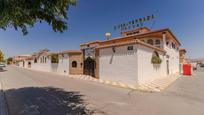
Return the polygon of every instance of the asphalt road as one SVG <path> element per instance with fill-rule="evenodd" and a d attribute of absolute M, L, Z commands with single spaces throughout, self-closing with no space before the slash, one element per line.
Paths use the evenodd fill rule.
<path fill-rule="evenodd" d="M 94 82 L 80 80 L 68 78 L 69 77 L 53 74 L 28 70 L 10 66 L 4 69 L 0 71 L 1 85 L 5 94 L 6 105 L 8 106 L 8 113 L 11 115 L 77 115 L 86 114 L 109 115 L 204 115 L 204 70 L 198 70 L 193 77 L 182 77 L 180 78 L 168 88 L 164 91 L 160 93 L 148 93 L 119 88 L 108 86 Z"/>

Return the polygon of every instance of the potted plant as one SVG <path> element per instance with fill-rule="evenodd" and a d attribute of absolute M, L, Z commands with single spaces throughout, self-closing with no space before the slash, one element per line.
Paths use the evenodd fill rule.
<path fill-rule="evenodd" d="M 156 56 L 153 56 L 151 60 L 152 64 L 161 64 L 162 62 L 161 58 Z"/>
<path fill-rule="evenodd" d="M 152 64 L 154 64 L 158 65 L 162 63 L 162 60 L 159 56 L 158 52 L 155 51 L 153 54 L 151 61 Z"/>

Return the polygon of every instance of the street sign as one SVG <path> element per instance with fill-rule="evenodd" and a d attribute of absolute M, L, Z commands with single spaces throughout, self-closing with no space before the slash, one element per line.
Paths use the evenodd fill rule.
<path fill-rule="evenodd" d="M 85 53 L 84 51 L 85 55 L 85 58 L 89 57 L 93 58 L 94 52 L 94 47 L 89 47 L 84 49 Z"/>

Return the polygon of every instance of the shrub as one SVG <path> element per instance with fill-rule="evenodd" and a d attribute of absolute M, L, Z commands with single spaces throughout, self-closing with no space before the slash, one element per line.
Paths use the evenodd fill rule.
<path fill-rule="evenodd" d="M 162 59 L 161 61 L 160 57 L 157 56 L 153 56 L 151 60 L 152 64 L 161 64 L 162 63 Z"/>
<path fill-rule="evenodd" d="M 51 63 L 59 63 L 59 58 L 57 54 L 52 54 L 51 57 Z"/>

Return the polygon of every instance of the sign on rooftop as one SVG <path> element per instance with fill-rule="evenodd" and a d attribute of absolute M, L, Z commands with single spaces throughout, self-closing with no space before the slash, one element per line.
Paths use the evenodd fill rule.
<path fill-rule="evenodd" d="M 120 25 L 115 25 L 114 28 L 115 31 L 125 31 L 137 28 L 139 28 L 143 27 L 145 22 L 150 21 L 156 18 L 155 17 L 154 15 L 150 15 L 148 16 L 147 16 L 140 18 L 128 21 L 124 23 L 118 24 Z"/>

